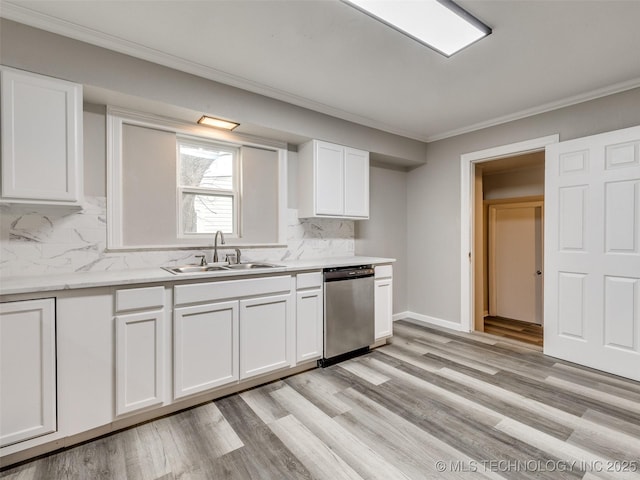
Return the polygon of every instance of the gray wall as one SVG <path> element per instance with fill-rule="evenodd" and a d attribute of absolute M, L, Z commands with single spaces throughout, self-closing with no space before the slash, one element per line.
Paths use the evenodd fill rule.
<path fill-rule="evenodd" d="M 461 243 L 460 220 L 460 155 L 467 153 L 553 134 L 559 134 L 562 141 L 628 127 L 640 124 L 640 88 L 497 126 L 428 144 L 426 164 L 409 172 L 407 184 L 407 258 L 411 259 L 408 269 L 408 309 L 417 313 L 453 322 L 460 323 L 460 247 Z"/>
<path fill-rule="evenodd" d="M 355 254 L 396 258 L 397 262 L 393 265 L 394 271 L 393 297 L 394 301 L 393 309 L 394 313 L 399 313 L 407 310 L 407 259 L 406 255 L 407 239 L 407 196 L 407 172 L 375 167 L 370 168 L 370 220 L 355 221 Z"/>
<path fill-rule="evenodd" d="M 84 194 L 90 196 L 106 196 L 106 110 L 104 106 L 89 104 L 84 103 L 83 121 L 84 175 Z"/>

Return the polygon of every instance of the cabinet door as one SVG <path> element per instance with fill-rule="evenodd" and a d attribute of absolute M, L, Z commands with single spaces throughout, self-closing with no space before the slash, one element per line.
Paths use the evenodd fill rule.
<path fill-rule="evenodd" d="M 66 204 L 79 201 L 82 187 L 82 87 L 77 84 L 17 70 L 3 69 L 1 90 L 2 108 L 1 122 L 2 144 L 2 198 L 9 200 Z"/>
<path fill-rule="evenodd" d="M 375 339 L 378 340 L 392 335 L 393 312 L 392 299 L 393 292 L 392 291 L 392 281 L 391 277 L 386 279 L 375 279 Z"/>
<path fill-rule="evenodd" d="M 344 193 L 345 197 L 344 204 L 344 216 L 357 217 L 369 218 L 369 152 L 358 150 L 346 147 L 345 149 L 344 164 Z"/>
<path fill-rule="evenodd" d="M 56 431 L 55 312 L 55 299 L 48 299 L 14 302 L 0 304 L 0 446 L 4 446 Z"/>
<path fill-rule="evenodd" d="M 240 301 L 240 378 L 245 379 L 289 366 L 292 362 L 293 339 L 292 330 L 292 294 L 263 297 Z"/>
<path fill-rule="evenodd" d="M 319 215 L 343 215 L 344 211 L 344 147 L 324 142 L 317 141 L 315 145 L 315 158 L 314 162 L 315 176 L 315 212 Z"/>
<path fill-rule="evenodd" d="M 163 381 L 163 344 L 162 337 L 164 318 L 164 311 L 147 312 L 122 315 L 116 318 L 116 415 L 122 414 L 162 403 Z"/>
<path fill-rule="evenodd" d="M 238 301 L 230 301 L 197 306 L 180 307 L 174 309 L 174 398 L 180 398 L 234 382 L 238 380 Z"/>
<path fill-rule="evenodd" d="M 296 362 L 302 362 L 322 357 L 323 339 L 323 294 L 322 289 L 312 289 L 314 290 L 302 291 L 297 292 L 296 305 Z"/>

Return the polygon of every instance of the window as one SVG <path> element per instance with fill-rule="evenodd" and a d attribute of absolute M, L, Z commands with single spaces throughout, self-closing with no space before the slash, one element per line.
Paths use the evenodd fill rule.
<path fill-rule="evenodd" d="M 178 172 L 179 236 L 186 237 L 205 235 L 209 236 L 220 230 L 226 235 L 233 237 L 239 236 L 239 194 L 238 167 L 239 149 L 204 141 L 177 137 Z"/>
<path fill-rule="evenodd" d="M 107 115 L 107 245 L 110 250 L 165 250 L 212 247 L 216 230 L 224 231 L 228 247 L 286 246 L 287 195 L 287 157 L 286 144 L 266 139 L 246 138 L 238 134 L 219 135 L 212 129 L 140 113 L 109 108 Z"/>

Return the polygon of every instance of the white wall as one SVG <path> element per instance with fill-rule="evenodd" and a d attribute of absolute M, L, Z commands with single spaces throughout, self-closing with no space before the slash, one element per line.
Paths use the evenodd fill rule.
<path fill-rule="evenodd" d="M 460 323 L 460 247 L 461 243 L 460 220 L 460 155 L 467 153 L 553 134 L 560 134 L 561 141 L 628 127 L 640 124 L 640 88 L 629 91 L 459 136 L 430 143 L 427 150 L 427 164 L 408 172 L 407 217 L 408 239 L 407 258 L 412 259 L 408 265 L 408 309 L 419 314 L 451 322 Z"/>
<path fill-rule="evenodd" d="M 407 173 L 403 171 L 393 170 L 385 168 L 371 167 L 370 172 L 370 219 L 355 222 L 355 248 L 356 254 L 388 257 L 397 259 L 393 266 L 394 271 L 393 298 L 394 302 L 393 309 L 394 313 L 399 313 L 407 310 L 407 259 L 406 255 L 407 239 L 407 220 L 406 211 Z"/>

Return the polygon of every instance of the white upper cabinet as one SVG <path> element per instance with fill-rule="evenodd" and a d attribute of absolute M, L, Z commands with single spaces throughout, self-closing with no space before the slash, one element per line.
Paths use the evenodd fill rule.
<path fill-rule="evenodd" d="M 369 218 L 369 153 L 364 151 L 316 140 L 301 145 L 299 152 L 298 198 L 299 202 L 299 214 L 300 218 L 315 217 L 321 217 L 363 219 Z"/>
<path fill-rule="evenodd" d="M 345 148 L 344 161 L 345 159 L 344 172 L 344 182 L 345 186 L 344 193 L 344 214 L 348 217 L 358 217 L 369 218 L 369 153 L 351 148 Z"/>
<path fill-rule="evenodd" d="M 82 200 L 82 171 L 82 86 L 74 83 L 9 68 L 3 66 L 0 70 L 1 77 L 2 201 L 6 203 L 22 203 L 64 205 L 76 205 Z"/>
<path fill-rule="evenodd" d="M 344 180 L 345 176 L 344 167 L 344 147 L 323 142 L 315 142 L 314 157 L 314 164 L 315 180 L 313 189 L 316 193 L 315 198 L 315 213 L 318 215 L 342 215 L 343 213 L 345 195 L 344 188 Z"/>

